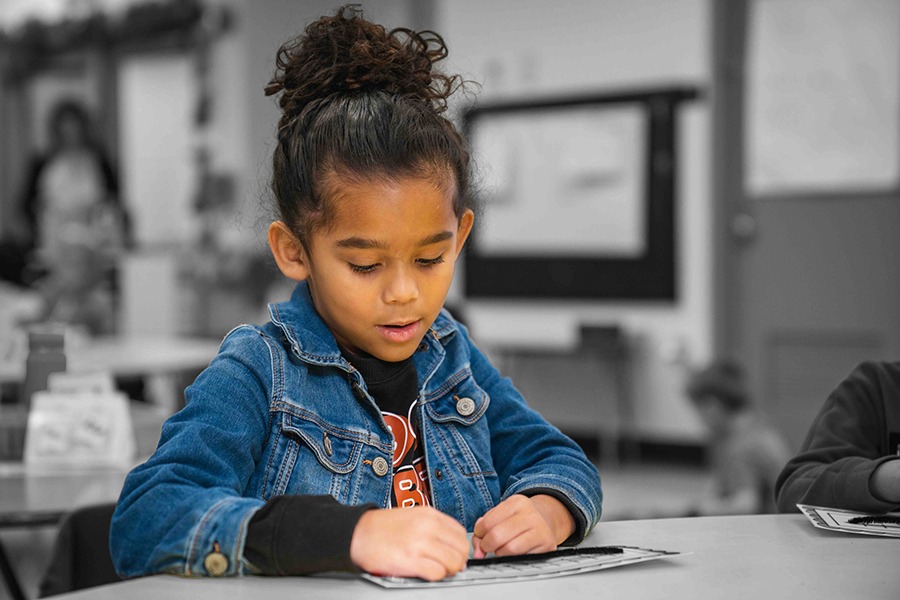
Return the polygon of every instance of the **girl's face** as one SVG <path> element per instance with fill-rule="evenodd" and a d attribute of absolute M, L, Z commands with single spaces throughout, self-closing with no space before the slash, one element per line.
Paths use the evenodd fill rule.
<path fill-rule="evenodd" d="M 315 307 L 340 344 L 350 351 L 367 353 L 386 361 L 401 361 L 412 355 L 442 308 L 452 280 L 456 261 L 473 224 L 473 213 L 469 209 L 459 219 L 453 212 L 452 190 L 437 185 L 430 179 L 407 178 L 392 181 L 381 179 L 352 183 L 339 183 L 332 186 L 331 207 L 337 212 L 327 227 L 312 234 L 308 244 L 308 254 L 300 247 L 298 251 L 309 286 Z"/>

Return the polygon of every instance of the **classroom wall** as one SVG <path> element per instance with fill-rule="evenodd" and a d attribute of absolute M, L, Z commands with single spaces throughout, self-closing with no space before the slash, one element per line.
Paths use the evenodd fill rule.
<path fill-rule="evenodd" d="M 576 0 L 553 4 L 532 0 L 371 0 L 362 4 L 367 17 L 390 26 L 432 27 L 445 36 L 451 51 L 447 67 L 483 84 L 480 100 L 532 95 L 598 91 L 681 82 L 705 88 L 710 82 L 709 0 Z M 679 301 L 673 305 L 653 303 L 466 302 L 457 284 L 451 292 L 451 302 L 463 304 L 478 341 L 496 347 L 520 343 L 559 347 L 574 344 L 580 323 L 616 323 L 627 331 L 632 355 L 631 391 L 638 432 L 643 438 L 693 442 L 702 436 L 698 420 L 681 393 L 685 364 L 707 361 L 712 350 L 709 168 L 709 100 L 686 104 L 680 109 L 679 236 Z M 269 181 L 273 134 L 279 115 L 275 101 L 261 92 L 272 75 L 277 48 L 316 17 L 333 11 L 338 4 L 325 0 L 311 0 L 300 3 L 289 0 L 221 0 L 235 10 L 235 30 L 217 43 L 213 66 L 220 116 L 211 132 L 219 158 L 235 171 L 237 195 L 236 213 L 221 227 L 227 244 L 264 251 L 269 205 Z M 272 300 L 281 300 L 288 292 L 288 287 L 273 292 Z"/>
<path fill-rule="evenodd" d="M 562 4 L 529 0 L 371 0 L 363 3 L 366 16 L 386 24 L 434 28 L 446 37 L 450 50 L 449 68 L 481 83 L 480 100 L 600 91 L 678 83 L 707 88 L 710 81 L 709 0 L 570 0 Z M 479 342 L 495 347 L 524 343 L 558 347 L 574 344 L 580 323 L 615 323 L 624 328 L 630 339 L 633 372 L 631 393 L 639 431 L 645 437 L 680 440 L 698 439 L 700 425 L 681 393 L 685 363 L 703 363 L 712 352 L 709 136 L 710 105 L 708 99 L 680 107 L 680 161 L 678 200 L 679 253 L 676 264 L 680 278 L 677 303 L 526 302 L 465 302 L 466 315 Z M 236 206 L 232 214 L 217 224 L 220 240 L 226 245 L 265 253 L 268 189 L 273 135 L 279 114 L 275 101 L 262 93 L 272 74 L 277 46 L 300 31 L 310 20 L 334 10 L 338 3 L 326 0 L 216 0 L 234 10 L 234 29 L 216 42 L 211 57 L 214 116 L 202 139 L 214 148 L 213 167 L 235 175 Z M 451 302 L 463 303 L 458 285 L 452 292 Z M 251 321 L 256 315 L 241 316 Z"/>
<path fill-rule="evenodd" d="M 437 2 L 436 25 L 449 44 L 451 68 L 484 85 L 478 94 L 482 101 L 543 95 L 612 91 L 624 88 L 683 83 L 708 91 L 712 76 L 710 48 L 710 7 L 709 0 L 574 0 L 563 3 L 548 3 L 537 0 L 445 0 Z M 706 362 L 712 353 L 712 300 L 710 162 L 710 102 L 708 98 L 679 108 L 678 237 L 678 300 L 674 304 L 589 302 L 471 301 L 464 303 L 474 336 L 483 344 L 498 347 L 533 346 L 566 347 L 577 343 L 579 323 L 618 324 L 628 335 L 632 358 L 630 397 L 635 418 L 635 432 L 640 438 L 658 441 L 689 442 L 699 440 L 703 430 L 682 393 L 685 365 Z M 559 397 L 576 396 L 577 392 L 560 388 Z"/>

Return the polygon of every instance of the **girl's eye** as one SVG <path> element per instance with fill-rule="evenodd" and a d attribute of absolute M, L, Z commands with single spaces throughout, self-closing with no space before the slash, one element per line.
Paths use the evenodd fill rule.
<path fill-rule="evenodd" d="M 417 261 L 420 265 L 428 267 L 433 266 L 440 264 L 444 262 L 444 257 L 445 256 L 441 255 L 437 257 L 430 259 L 418 259 Z"/>
<path fill-rule="evenodd" d="M 378 264 L 362 265 L 357 265 L 352 263 L 348 263 L 348 264 L 352 271 L 363 274 L 370 273 L 374 271 Z"/>

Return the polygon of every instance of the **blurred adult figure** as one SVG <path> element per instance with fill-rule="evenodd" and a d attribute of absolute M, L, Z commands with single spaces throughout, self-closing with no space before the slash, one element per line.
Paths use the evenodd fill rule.
<path fill-rule="evenodd" d="M 49 145 L 45 152 L 33 159 L 20 207 L 22 225 L 19 229 L 19 244 L 27 254 L 27 276 L 22 278 L 45 294 L 47 318 L 84 326 L 92 333 L 109 333 L 113 326 L 114 317 L 112 306 L 115 283 L 115 260 L 129 242 L 129 220 L 120 198 L 117 180 L 108 157 L 93 136 L 90 115 L 82 104 L 73 100 L 63 100 L 52 109 L 49 122 Z"/>
<path fill-rule="evenodd" d="M 57 256 L 60 246 L 69 240 L 102 234 L 104 243 L 123 245 L 127 240 L 127 218 L 120 199 L 117 179 L 105 151 L 93 136 L 90 116 L 85 106 L 76 100 L 64 99 L 54 107 L 50 115 L 48 148 L 32 160 L 21 205 L 28 229 L 25 233 L 31 248 L 37 250 L 40 256 Z"/>

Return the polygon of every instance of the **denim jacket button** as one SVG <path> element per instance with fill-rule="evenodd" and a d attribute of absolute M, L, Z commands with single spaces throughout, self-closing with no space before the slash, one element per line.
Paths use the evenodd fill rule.
<path fill-rule="evenodd" d="M 469 398 L 465 397 L 457 400 L 456 409 L 458 413 L 462 416 L 468 416 L 472 414 L 475 410 L 476 406 L 474 401 Z"/>
<path fill-rule="evenodd" d="M 376 457 L 372 463 L 372 468 L 376 475 L 380 477 L 384 476 L 388 473 L 389 467 L 387 461 L 382 457 Z"/>
<path fill-rule="evenodd" d="M 324 439 L 324 447 L 325 451 L 328 456 L 332 456 L 333 452 L 333 448 L 331 438 L 325 434 Z"/>
<path fill-rule="evenodd" d="M 228 558 L 218 550 L 218 544 L 215 544 L 216 549 L 205 556 L 203 564 L 208 574 L 212 576 L 220 576 L 225 574 L 228 568 Z"/>

